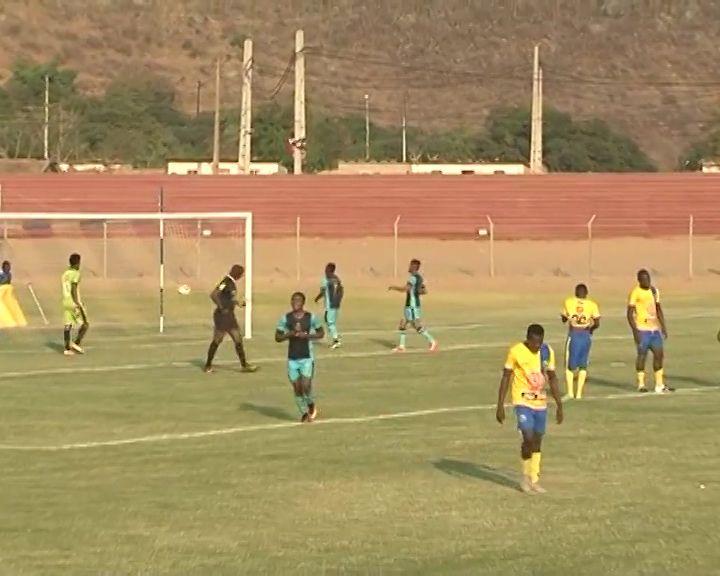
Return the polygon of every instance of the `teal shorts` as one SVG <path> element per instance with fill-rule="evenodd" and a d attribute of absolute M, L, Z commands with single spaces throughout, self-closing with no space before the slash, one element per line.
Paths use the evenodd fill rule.
<path fill-rule="evenodd" d="M 314 360 L 310 358 L 304 358 L 306 359 L 291 360 L 293 359 L 288 360 L 288 377 L 291 382 L 297 382 L 302 377 L 309 380 L 313 378 L 314 372 Z"/>
<path fill-rule="evenodd" d="M 325 312 L 325 316 L 324 318 L 327 325 L 337 324 L 339 309 L 327 309 Z"/>
<path fill-rule="evenodd" d="M 413 322 L 421 319 L 421 309 L 418 307 L 408 306 L 410 307 L 405 307 L 404 312 L 404 316 L 405 320 L 409 322 Z"/>

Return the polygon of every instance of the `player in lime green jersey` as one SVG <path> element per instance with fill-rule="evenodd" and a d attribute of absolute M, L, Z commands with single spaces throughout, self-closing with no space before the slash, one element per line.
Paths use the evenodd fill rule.
<path fill-rule="evenodd" d="M 81 280 L 80 267 L 81 258 L 79 254 L 75 253 L 69 257 L 69 266 L 62 276 L 62 292 L 64 335 L 64 355 L 84 354 L 81 343 L 89 327 L 86 311 L 81 301 L 78 287 Z M 75 340 L 71 338 L 72 327 L 80 324 Z"/>

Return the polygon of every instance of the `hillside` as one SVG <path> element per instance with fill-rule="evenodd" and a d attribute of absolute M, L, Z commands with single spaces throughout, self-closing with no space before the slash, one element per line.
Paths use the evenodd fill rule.
<path fill-rule="evenodd" d="M 239 101 L 239 72 L 243 37 L 255 38 L 256 104 L 267 101 L 278 87 L 277 99 L 289 99 L 292 81 L 280 82 L 292 50 L 294 29 L 304 28 L 307 42 L 308 96 L 314 104 L 337 114 L 362 111 L 364 93 L 370 93 L 372 120 L 387 124 L 398 122 L 404 91 L 408 93 L 408 118 L 411 125 L 432 128 L 477 126 L 494 105 L 528 104 L 532 45 L 541 43 L 546 102 L 579 118 L 597 116 L 633 137 L 663 169 L 676 167 L 678 157 L 713 117 L 719 101 L 720 78 L 713 66 L 720 54 L 720 2 L 711 0 L 432 0 L 417 1 L 347 0 L 184 0 L 5 0 L 0 6 L 0 81 L 5 81 L 16 58 L 32 58 L 42 62 L 57 57 L 61 64 L 79 71 L 78 84 L 89 92 L 100 92 L 116 75 L 144 68 L 170 78 L 185 109 L 194 111 L 197 81 L 204 82 L 200 103 L 205 110 L 212 105 L 213 58 L 224 53 L 224 102 L 235 107 Z"/>

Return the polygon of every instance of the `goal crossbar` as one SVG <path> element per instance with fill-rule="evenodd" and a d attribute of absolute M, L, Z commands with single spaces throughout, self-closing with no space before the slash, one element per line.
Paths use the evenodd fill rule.
<path fill-rule="evenodd" d="M 159 332 L 164 333 L 164 295 L 165 283 L 164 248 L 164 225 L 166 221 L 181 220 L 243 220 L 245 224 L 244 229 L 244 259 L 245 277 L 244 298 L 245 306 L 244 310 L 245 338 L 252 339 L 253 327 L 253 301 L 252 296 L 253 274 L 253 212 L 168 212 L 100 213 L 20 212 L 0 212 L 0 222 L 37 220 L 52 221 L 141 221 L 158 222 L 158 240 L 160 244 L 159 273 Z"/>

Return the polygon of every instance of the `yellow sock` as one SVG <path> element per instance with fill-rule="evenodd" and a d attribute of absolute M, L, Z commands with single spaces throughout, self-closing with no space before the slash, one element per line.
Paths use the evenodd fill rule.
<path fill-rule="evenodd" d="M 637 374 L 637 385 L 638 389 L 646 387 L 645 386 L 645 372 L 643 371 L 638 371 Z"/>
<path fill-rule="evenodd" d="M 530 474 L 532 482 L 534 483 L 538 482 L 540 473 L 541 456 L 541 452 L 533 452 L 531 458 L 531 474 Z"/>
<path fill-rule="evenodd" d="M 570 370 L 566 370 L 565 374 L 566 388 L 566 392 L 570 397 L 574 397 L 574 373 Z"/>
<path fill-rule="evenodd" d="M 581 369 L 578 374 L 578 379 L 576 397 L 578 399 L 582 398 L 583 391 L 584 387 L 587 377 L 587 370 L 583 370 Z"/>
<path fill-rule="evenodd" d="M 532 476 L 532 460 L 530 459 L 526 459 L 528 460 L 523 459 L 522 462 L 522 470 L 523 476 L 530 477 Z"/>
<path fill-rule="evenodd" d="M 662 368 L 654 372 L 655 378 L 655 385 L 656 389 L 665 387 L 664 386 L 664 371 Z"/>

